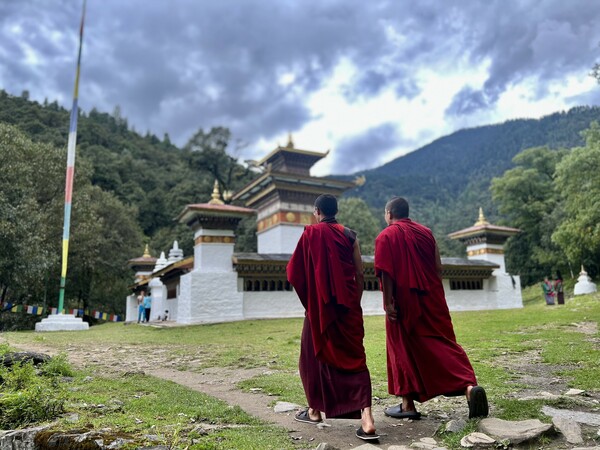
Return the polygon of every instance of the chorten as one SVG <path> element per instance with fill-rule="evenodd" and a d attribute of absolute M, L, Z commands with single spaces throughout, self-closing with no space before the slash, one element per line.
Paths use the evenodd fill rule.
<path fill-rule="evenodd" d="M 194 232 L 194 263 L 193 270 L 180 277 L 180 295 L 178 301 L 178 323 L 194 323 L 215 321 L 224 316 L 232 320 L 242 320 L 243 313 L 242 293 L 238 291 L 238 277 L 233 268 L 232 260 L 235 242 L 235 229 L 242 219 L 256 214 L 253 209 L 225 204 L 220 196 L 218 183 L 216 180 L 210 202 L 187 205 L 178 218 L 179 222 L 187 224 Z"/>
<path fill-rule="evenodd" d="M 233 199 L 244 201 L 246 206 L 257 210 L 257 234 L 258 254 L 273 254 L 292 253 L 301 235 L 305 225 L 316 223 L 313 214 L 315 199 L 322 194 L 330 194 L 338 197 L 345 191 L 355 186 L 356 183 L 326 178 L 310 176 L 310 169 L 317 162 L 327 156 L 329 152 L 323 153 L 296 148 L 290 134 L 286 146 L 279 146 L 254 165 L 263 171 L 259 177 L 234 194 Z"/>
<path fill-rule="evenodd" d="M 468 259 L 473 260 L 486 260 L 498 264 L 502 273 L 506 273 L 504 253 L 504 244 L 508 238 L 519 233 L 521 230 L 515 228 L 493 225 L 488 222 L 484 216 L 482 208 L 479 208 L 479 215 L 478 219 L 473 226 L 452 233 L 447 236 L 452 239 L 456 239 L 466 245 L 467 255 Z"/>
<path fill-rule="evenodd" d="M 148 276 L 152 273 L 157 261 L 157 257 L 152 257 L 150 253 L 148 244 L 146 244 L 143 255 L 139 257 L 131 259 L 127 262 L 129 267 L 134 270 L 135 274 L 135 282 L 138 283 L 144 278 Z"/>
<path fill-rule="evenodd" d="M 578 280 L 574 287 L 574 295 L 580 295 L 592 293 L 596 292 L 597 290 L 596 284 L 592 282 L 588 274 L 585 270 L 583 264 L 581 267 L 581 271 L 579 275 Z"/>

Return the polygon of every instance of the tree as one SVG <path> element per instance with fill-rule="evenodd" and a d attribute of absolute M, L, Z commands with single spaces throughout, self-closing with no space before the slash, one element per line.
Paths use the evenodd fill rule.
<path fill-rule="evenodd" d="M 374 255 L 374 242 L 381 229 L 380 225 L 364 200 L 356 197 L 342 198 L 338 204 L 338 211 L 337 220 L 344 225 L 353 230 L 357 233 L 361 249 L 363 255 Z"/>
<path fill-rule="evenodd" d="M 565 214 L 564 218 L 552 235 L 552 241 L 561 247 L 571 263 L 577 268 L 580 264 L 584 264 L 591 274 L 597 274 L 600 269 L 600 125 L 595 121 L 584 134 L 587 144 L 583 147 L 573 149 L 571 153 L 561 160 L 556 169 L 556 188 L 562 197 Z"/>
<path fill-rule="evenodd" d="M 227 153 L 227 148 L 231 139 L 231 133 L 227 128 L 221 127 L 214 127 L 207 133 L 201 129 L 189 140 L 184 149 L 192 152 L 191 160 L 192 165 L 195 169 L 209 172 L 219 183 L 220 187 L 223 191 L 232 191 L 250 181 L 252 176 L 249 170 L 244 168 L 238 164 L 236 158 Z"/>
<path fill-rule="evenodd" d="M 530 284 L 557 268 L 566 269 L 564 254 L 550 239 L 552 230 L 556 227 L 561 217 L 560 197 L 554 185 L 554 177 L 556 166 L 566 153 L 564 150 L 554 151 L 542 146 L 523 151 L 512 159 L 516 167 L 505 172 L 503 176 L 492 180 L 491 187 L 493 199 L 499 206 L 499 210 L 511 225 L 521 229 L 521 233 L 507 241 L 507 270 L 521 274 L 524 284 Z"/>

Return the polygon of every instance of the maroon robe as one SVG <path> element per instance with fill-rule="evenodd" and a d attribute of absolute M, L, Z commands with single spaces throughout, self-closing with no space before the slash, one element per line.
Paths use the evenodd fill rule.
<path fill-rule="evenodd" d="M 322 223 L 306 227 L 287 267 L 287 277 L 295 289 L 306 311 L 306 316 L 301 340 L 300 374 L 310 407 L 324 412 L 327 417 L 360 418 L 360 410 L 371 405 L 371 384 L 363 345 L 364 331 L 362 313 L 356 278 L 356 269 L 353 258 L 353 247 L 355 239 L 353 232 L 336 223 Z"/>
<path fill-rule="evenodd" d="M 407 396 L 421 403 L 438 395 L 463 395 L 468 385 L 477 385 L 475 375 L 465 351 L 457 344 L 437 264 L 437 254 L 435 238 L 429 229 L 409 219 L 402 219 L 392 224 L 382 231 L 376 239 L 375 254 L 375 272 L 380 278 L 383 271 L 392 278 L 394 287 L 393 298 L 398 314 L 397 321 L 386 320 L 386 336 L 388 383 L 389 394 Z"/>

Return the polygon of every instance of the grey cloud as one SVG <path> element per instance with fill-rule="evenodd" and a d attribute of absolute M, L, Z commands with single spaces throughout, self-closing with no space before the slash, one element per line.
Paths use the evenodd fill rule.
<path fill-rule="evenodd" d="M 600 4 L 585 0 L 511 1 L 466 2 L 457 0 L 384 1 L 344 0 L 239 0 L 235 2 L 220 2 L 205 0 L 131 1 L 106 0 L 88 3 L 79 105 L 88 112 L 93 107 L 110 112 L 118 103 L 131 124 L 143 131 L 149 129 L 159 136 L 168 131 L 174 141 L 182 145 L 198 128 L 214 125 L 230 126 L 235 136 L 251 143 L 298 129 L 312 119 L 305 100 L 323 85 L 342 58 L 350 59 L 358 69 L 357 76 L 343 91 L 349 101 L 358 101 L 391 89 L 397 96 L 410 99 L 420 94 L 419 69 L 442 72 L 452 68 L 457 60 L 475 63 L 489 62 L 489 75 L 480 90 L 465 86 L 445 111 L 450 123 L 459 123 L 462 117 L 492 106 L 507 88 L 525 78 L 533 77 L 539 82 L 531 97 L 547 95 L 547 83 L 573 73 L 586 74 L 598 56 Z M 66 0 L 0 0 L 0 87 L 18 95 L 24 89 L 29 89 L 33 98 L 61 99 L 68 108 L 72 89 L 81 2 Z M 21 45 L 29 45 L 39 57 L 38 66 L 31 68 Z M 281 85 L 278 78 L 287 72 L 293 73 L 296 81 L 290 86 Z M 338 148 L 348 150 L 353 161 L 353 137 Z M 24 30 L 20 36 L 13 31 L 18 24 Z"/>
<path fill-rule="evenodd" d="M 481 109 L 485 109 L 489 106 L 489 102 L 482 91 L 474 89 L 468 86 L 466 86 L 455 95 L 451 103 L 445 111 L 446 115 L 458 116 L 471 114 Z"/>
<path fill-rule="evenodd" d="M 333 165 L 334 169 L 334 173 L 352 173 L 363 168 L 373 167 L 380 163 L 380 157 L 384 155 L 391 149 L 402 143 L 402 139 L 398 135 L 397 125 L 392 123 L 385 123 L 367 130 L 359 135 L 344 139 L 334 151 L 335 161 Z"/>

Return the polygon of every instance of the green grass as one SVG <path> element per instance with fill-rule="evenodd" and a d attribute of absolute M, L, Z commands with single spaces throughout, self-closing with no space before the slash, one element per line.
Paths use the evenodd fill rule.
<path fill-rule="evenodd" d="M 505 367 L 505 360 L 522 355 L 525 364 L 534 356 L 538 358 L 529 363 L 545 365 L 549 377 L 561 376 L 570 386 L 593 391 L 600 391 L 600 350 L 597 343 L 599 335 L 580 333 L 574 323 L 600 322 L 600 294 L 567 299 L 567 305 L 547 307 L 537 285 L 523 291 L 525 309 L 459 312 L 452 314 L 458 342 L 465 348 L 476 371 L 479 383 L 486 387 L 497 417 L 513 419 L 539 418 L 541 402 L 509 399 L 505 394 L 525 388 L 544 390 L 544 386 L 524 386 L 514 372 Z M 273 399 L 303 404 L 305 400 L 297 370 L 302 319 L 283 319 L 279 320 L 259 320 L 221 324 L 172 328 L 159 328 L 111 323 L 93 327 L 87 332 L 60 332 L 39 334 L 28 332 L 4 333 L 0 335 L 0 354 L 7 344 L 27 346 L 29 342 L 39 342 L 65 352 L 75 339 L 79 345 L 93 349 L 111 346 L 129 345 L 144 353 L 152 348 L 168 350 L 167 357 L 177 360 L 185 356 L 198 362 L 192 365 L 183 361 L 179 368 L 183 370 L 200 370 L 207 367 L 268 368 L 268 372 L 239 384 L 240 389 L 260 388 L 263 392 L 274 394 Z M 80 412 L 82 423 L 92 423 L 95 427 L 112 426 L 138 434 L 160 429 L 165 442 L 185 442 L 181 448 L 190 445 L 190 425 L 205 420 L 236 427 L 215 430 L 197 437 L 199 448 L 253 448 L 269 433 L 269 441 L 277 449 L 292 445 L 284 433 L 252 420 L 243 413 L 217 401 L 173 384 L 143 376 L 122 379 L 95 377 L 92 382 L 84 383 L 78 374 L 70 394 L 70 406 Z M 375 396 L 383 398 L 388 397 L 387 390 L 384 317 L 380 316 L 365 317 L 365 348 Z M 80 403 L 110 405 L 113 399 L 123 400 L 126 414 L 117 409 L 109 415 L 100 415 L 96 409 L 77 408 Z M 139 424 L 131 419 L 138 416 L 143 423 Z"/>

